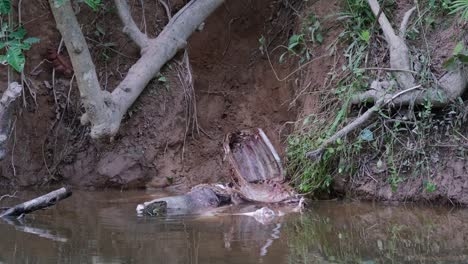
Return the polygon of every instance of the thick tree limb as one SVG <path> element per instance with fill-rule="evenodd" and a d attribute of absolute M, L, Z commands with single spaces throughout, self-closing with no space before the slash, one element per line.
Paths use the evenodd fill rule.
<path fill-rule="evenodd" d="M 394 74 L 397 81 L 400 87 L 411 87 L 415 86 L 415 80 L 413 76 L 409 71 L 411 71 L 409 55 L 409 50 L 402 36 L 398 36 L 395 32 L 384 12 L 379 15 L 378 21 L 383 31 L 386 40 L 389 45 L 390 53 L 390 64 L 391 68 L 398 69 L 407 70 L 400 72 L 395 72 Z M 380 6 L 377 0 L 368 0 L 369 5 L 376 16 L 379 14 Z M 405 32 L 409 19 L 411 15 L 414 11 L 414 9 L 410 9 L 405 15 L 405 19 L 403 21 L 400 31 Z"/>
<path fill-rule="evenodd" d="M 20 96 L 22 90 L 22 86 L 15 82 L 11 82 L 9 86 L 4 92 L 0 101 L 0 161 L 4 158 L 6 154 L 6 145 L 11 129 L 12 110 L 13 104 L 12 104 L 16 98 Z"/>
<path fill-rule="evenodd" d="M 148 46 L 149 39 L 145 34 L 140 31 L 133 19 L 131 15 L 130 9 L 127 3 L 127 0 L 114 0 L 115 4 L 117 8 L 120 19 L 124 25 L 123 32 L 127 34 L 139 47 L 142 50 Z"/>
<path fill-rule="evenodd" d="M 95 68 L 86 42 L 71 5 L 70 0 L 65 0 L 61 5 L 57 5 L 55 0 L 49 0 L 50 6 L 53 14 L 56 21 L 57 27 L 63 38 L 73 66 L 81 97 L 82 102 L 86 110 L 86 118 L 83 119 L 92 123 L 92 133 L 105 133 L 109 134 L 116 133 L 120 124 L 111 126 L 112 123 L 108 124 L 110 120 L 117 119 L 118 113 L 118 107 L 113 104 L 110 93 L 106 91 L 101 90 Z"/>
<path fill-rule="evenodd" d="M 149 82 L 160 71 L 161 67 L 175 55 L 178 51 L 186 46 L 186 41 L 202 22 L 218 7 L 222 4 L 225 0 L 193 0 L 184 6 L 169 22 L 157 38 L 148 40 L 148 46 L 142 50 L 142 56 L 129 70 L 125 78 L 114 90 L 111 94 L 100 89 L 94 65 L 79 25 L 74 14 L 69 0 L 64 0 L 63 5 L 55 6 L 55 0 L 49 0 L 58 28 L 61 33 L 70 55 L 77 79 L 80 92 L 86 112 L 82 117 L 82 123 L 91 123 L 91 137 L 96 138 L 116 135 L 121 121 L 128 108 L 132 105 Z M 120 7 L 120 13 L 129 15 L 128 6 L 123 0 L 116 0 Z M 124 25 L 128 29 L 137 27 L 128 26 L 134 22 L 128 16 L 124 16 Z M 131 34 L 140 35 L 135 30 Z M 137 36 L 137 41 L 142 40 Z"/>
<path fill-rule="evenodd" d="M 17 217 L 26 214 L 54 205 L 59 201 L 69 197 L 73 194 L 69 188 L 61 188 L 45 195 L 41 196 L 8 209 L 4 212 L 0 214 L 0 218 L 11 217 Z"/>

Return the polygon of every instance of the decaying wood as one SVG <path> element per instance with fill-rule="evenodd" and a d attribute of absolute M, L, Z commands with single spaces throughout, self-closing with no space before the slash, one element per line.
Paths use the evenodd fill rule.
<path fill-rule="evenodd" d="M 4 158 L 7 152 L 6 147 L 8 139 L 11 129 L 12 125 L 12 121 L 13 103 L 16 98 L 20 96 L 22 90 L 22 86 L 16 82 L 12 82 L 4 92 L 0 101 L 0 160 Z"/>
<path fill-rule="evenodd" d="M 409 56 L 410 56 L 409 49 L 405 42 L 405 37 L 407 26 L 415 8 L 412 8 L 405 13 L 400 28 L 400 35 L 396 34 L 384 12 L 380 12 L 381 8 L 377 0 L 367 0 L 374 14 L 378 17 L 378 21 L 390 49 L 390 69 L 398 69 L 394 73 L 396 84 L 386 81 L 374 81 L 368 91 L 358 94 L 352 98 L 351 104 L 359 104 L 363 103 L 374 102 L 374 105 L 363 114 L 344 127 L 328 139 L 318 148 L 307 153 L 306 156 L 314 161 L 319 160 L 327 147 L 334 144 L 339 139 L 368 123 L 382 107 L 391 103 L 392 105 L 403 106 L 412 104 L 417 105 L 430 101 L 433 107 L 442 107 L 452 102 L 466 91 L 468 84 L 468 71 L 467 67 L 460 66 L 460 68 L 454 71 L 446 73 L 438 82 L 438 87 L 423 88 L 415 83 L 415 79 L 413 75 L 414 71 L 411 66 Z M 396 86 L 399 89 L 395 92 L 390 92 L 392 86 Z"/>
<path fill-rule="evenodd" d="M 161 67 L 175 55 L 178 51 L 186 46 L 187 39 L 212 12 L 224 2 L 224 0 L 192 0 L 170 19 L 163 31 L 156 38 L 151 39 L 140 31 L 133 20 L 126 0 L 115 0 L 119 15 L 124 25 L 124 30 L 141 49 L 141 57 L 129 70 L 123 81 L 110 93 L 101 89 L 89 50 L 80 27 L 72 8 L 70 0 L 64 0 L 61 5 L 57 5 L 55 0 L 49 0 L 52 12 L 56 21 L 57 27 L 61 33 L 70 56 L 77 79 L 82 101 L 86 111 L 81 120 L 83 124 L 91 123 L 91 137 L 96 138 L 115 135 L 119 129 L 121 121 L 128 108 L 132 105 L 149 82 L 160 71 Z"/>
<path fill-rule="evenodd" d="M 16 217 L 36 211 L 54 205 L 61 200 L 65 199 L 72 195 L 71 189 L 63 187 L 57 190 L 51 192 L 42 196 L 38 197 L 23 203 L 10 208 L 0 214 L 0 218 L 12 217 Z"/>

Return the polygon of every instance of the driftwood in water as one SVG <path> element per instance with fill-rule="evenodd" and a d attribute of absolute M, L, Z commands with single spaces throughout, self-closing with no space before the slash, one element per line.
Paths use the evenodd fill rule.
<path fill-rule="evenodd" d="M 10 208 L 0 214 L 0 218 L 11 217 L 17 217 L 26 214 L 54 205 L 59 201 L 69 197 L 72 193 L 71 189 L 63 187 L 57 190 L 51 192 L 42 196 L 38 197 L 23 203 Z"/>

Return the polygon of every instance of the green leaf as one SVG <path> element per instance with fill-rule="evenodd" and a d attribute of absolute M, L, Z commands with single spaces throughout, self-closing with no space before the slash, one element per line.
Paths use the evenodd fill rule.
<path fill-rule="evenodd" d="M 25 63 L 25 59 L 24 55 L 20 49 L 16 47 L 10 47 L 7 52 L 6 56 L 6 60 L 10 66 L 14 68 L 16 71 L 21 72 L 23 71 Z"/>
<path fill-rule="evenodd" d="M 167 78 L 165 76 L 161 75 L 158 79 L 158 81 L 162 83 L 166 83 L 167 82 Z"/>
<path fill-rule="evenodd" d="M 456 57 L 452 57 L 448 59 L 448 60 L 443 63 L 443 67 L 446 69 L 453 69 L 453 68 L 456 64 Z"/>
<path fill-rule="evenodd" d="M 370 39 L 370 32 L 367 30 L 363 30 L 365 31 L 362 31 L 360 35 L 360 39 L 366 42 L 367 43 L 369 43 Z"/>
<path fill-rule="evenodd" d="M 101 0 L 85 0 L 85 3 L 94 11 L 98 11 L 99 8 L 101 4 Z"/>
<path fill-rule="evenodd" d="M 460 61 L 465 64 L 468 64 L 468 55 L 462 54 L 460 54 L 457 56 Z"/>
<path fill-rule="evenodd" d="M 19 40 L 23 39 L 26 35 L 27 34 L 25 29 L 23 28 L 25 27 L 20 26 L 16 31 L 10 32 L 9 37 Z"/>
<path fill-rule="evenodd" d="M 459 42 L 454 49 L 453 54 L 455 56 L 459 54 L 463 51 L 464 46 L 462 42 Z"/>
<path fill-rule="evenodd" d="M 0 64 L 6 64 L 7 63 L 7 59 L 6 55 L 0 55 Z"/>
<path fill-rule="evenodd" d="M 323 42 L 323 38 L 322 34 L 318 33 L 317 32 L 316 39 L 319 44 L 321 44 Z"/>
<path fill-rule="evenodd" d="M 289 50 L 292 50 L 297 46 L 303 41 L 303 35 L 295 35 L 297 34 L 290 36 L 288 47 Z"/>
<path fill-rule="evenodd" d="M 365 141 L 369 142 L 374 140 L 374 136 L 372 131 L 371 131 L 367 128 L 365 129 L 363 129 L 360 134 L 360 138 L 364 141 Z"/>
<path fill-rule="evenodd" d="M 23 42 L 24 43 L 32 45 L 32 44 L 39 43 L 40 41 L 40 39 L 36 37 L 30 37 L 26 38 Z"/>
<path fill-rule="evenodd" d="M 9 0 L 0 0 L 0 14 L 9 14 L 11 10 L 11 1 Z"/>

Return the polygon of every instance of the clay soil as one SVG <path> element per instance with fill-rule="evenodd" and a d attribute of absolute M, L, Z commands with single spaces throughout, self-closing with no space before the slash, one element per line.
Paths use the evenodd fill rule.
<path fill-rule="evenodd" d="M 7 157 L 1 164 L 1 184 L 26 187 L 54 183 L 66 183 L 83 188 L 121 188 L 166 187 L 183 190 L 200 183 L 229 181 L 228 163 L 223 160 L 222 142 L 226 133 L 238 130 L 259 127 L 264 129 L 279 152 L 283 153 L 285 136 L 288 128 L 284 125 L 295 120 L 296 110 L 288 106 L 294 93 L 292 82 L 277 80 L 267 59 L 259 50 L 259 38 L 263 35 L 282 42 L 295 23 L 286 21 L 294 21 L 291 10 L 279 12 L 284 8 L 281 1 L 228 1 L 207 20 L 203 31 L 195 33 L 189 41 L 188 50 L 194 81 L 197 124 L 193 116 L 186 113 L 194 107 L 182 85 L 176 69 L 183 56 L 179 55 L 161 72 L 167 79 L 165 83 L 155 80 L 149 85 L 125 118 L 118 135 L 113 140 L 91 141 L 88 135 L 89 129 L 78 124 L 82 110 L 79 103 L 79 94 L 75 83 L 70 87 L 70 78 L 58 73 L 52 74 L 53 66 L 45 60 L 48 48 L 57 49 L 61 40 L 46 1 L 27 0 L 22 2 L 22 19 L 28 34 L 40 38 L 41 42 L 28 52 L 25 76 L 30 83 L 30 87 L 16 104 L 16 119 Z M 84 6 L 80 6 L 78 18 L 82 23 L 103 89 L 112 90 L 138 56 L 138 50 L 121 31 L 121 25 L 110 2 L 100 12 L 94 13 Z M 155 0 L 142 7 L 139 1 L 130 1 L 135 20 L 154 37 L 167 21 L 163 8 Z M 288 67 L 274 63 L 273 67 L 283 76 L 290 71 Z M 173 13 L 183 6 L 183 1 L 172 1 Z M 6 78 L 4 66 L 1 87 L 5 87 Z"/>

